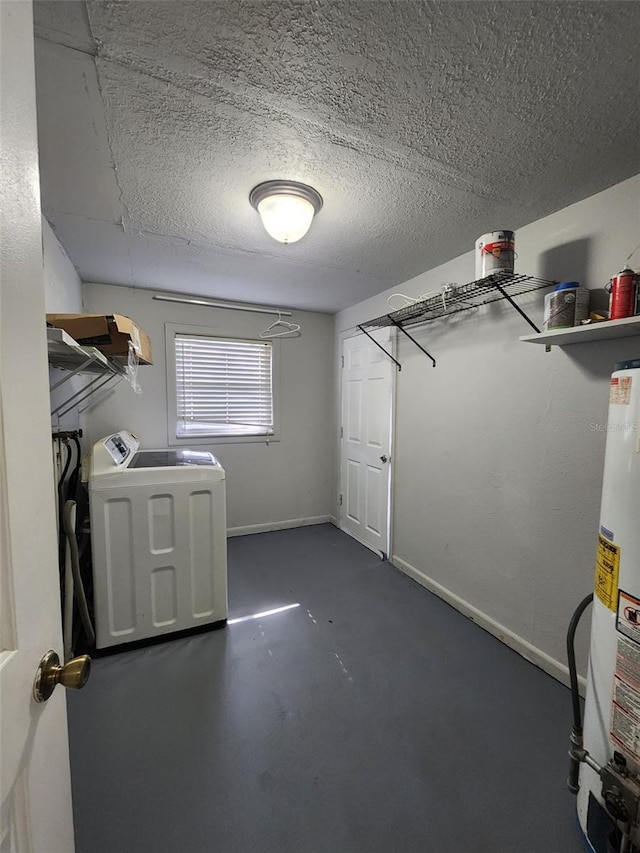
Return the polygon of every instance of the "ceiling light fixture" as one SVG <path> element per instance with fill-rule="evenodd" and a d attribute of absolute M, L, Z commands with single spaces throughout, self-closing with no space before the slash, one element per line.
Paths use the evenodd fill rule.
<path fill-rule="evenodd" d="M 259 184 L 251 192 L 249 198 L 251 204 L 259 213 L 266 231 L 273 238 L 285 244 L 293 243 L 301 239 L 308 231 L 314 216 L 322 208 L 323 200 L 321 196 L 313 187 L 293 181 L 275 180 Z"/>

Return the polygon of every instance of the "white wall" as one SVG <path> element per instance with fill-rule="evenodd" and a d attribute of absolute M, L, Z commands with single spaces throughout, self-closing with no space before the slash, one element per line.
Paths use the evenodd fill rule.
<path fill-rule="evenodd" d="M 45 305 L 47 313 L 79 313 L 83 311 L 82 302 L 81 281 L 75 268 L 54 233 L 48 221 L 42 216 L 42 241 Z M 52 410 L 82 387 L 85 380 L 79 377 L 72 377 L 51 394 L 51 404 Z M 81 425 L 81 418 L 75 409 L 61 417 L 57 415 L 52 416 L 52 428 L 58 430 L 69 430 L 78 429 Z M 49 368 L 50 387 L 64 376 L 63 372 L 54 368 Z"/>
<path fill-rule="evenodd" d="M 332 501 L 331 491 L 334 447 L 332 428 L 333 372 L 333 316 L 296 311 L 293 319 L 302 325 L 302 337 L 282 340 L 280 346 L 281 435 L 279 441 L 207 445 L 221 460 L 227 474 L 228 526 L 231 532 L 239 533 L 328 520 Z M 239 333 L 255 338 L 275 319 L 267 315 L 153 301 L 151 291 L 87 283 L 83 287 L 85 311 L 92 313 L 122 313 L 134 319 L 152 339 L 154 365 L 139 367 L 139 380 L 144 393 L 137 397 L 123 381 L 111 397 L 89 414 L 87 428 L 92 441 L 121 428 L 128 428 L 139 436 L 145 448 L 168 446 L 165 323 L 179 323 L 211 327 L 213 333 Z"/>
<path fill-rule="evenodd" d="M 415 329 L 416 338 L 437 358 L 437 368 L 401 334 L 398 346 L 402 368 L 397 377 L 393 551 L 394 563 L 564 681 L 566 623 L 579 600 L 592 589 L 605 435 L 592 427 L 607 422 L 608 378 L 617 360 L 640 356 L 640 339 L 577 345 L 546 354 L 543 347 L 519 342 L 517 337 L 532 331 L 505 302 Z M 521 229 L 516 235 L 517 271 L 557 280 L 577 279 L 591 288 L 602 288 L 640 241 L 640 178 L 636 177 Z M 449 282 L 464 283 L 474 279 L 474 253 L 469 252 L 394 289 L 415 297 Z M 336 315 L 336 348 L 354 325 L 388 312 L 387 292 Z M 540 293 L 518 299 L 541 327 L 543 298 Z M 580 638 L 581 659 L 585 659 L 587 630 L 584 626 Z M 509 222 L 488 222 L 486 230 L 508 227 Z"/>
<path fill-rule="evenodd" d="M 77 272 L 64 249 L 59 242 L 47 220 L 42 216 L 43 253 L 46 313 L 82 313 L 82 284 Z"/>

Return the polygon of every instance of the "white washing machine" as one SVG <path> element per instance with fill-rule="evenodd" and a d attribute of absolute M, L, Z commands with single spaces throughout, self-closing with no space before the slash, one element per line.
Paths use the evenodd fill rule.
<path fill-rule="evenodd" d="M 181 449 L 141 450 L 136 435 L 124 430 L 95 442 L 83 465 L 83 479 L 88 486 L 90 507 L 96 639 L 98 649 L 160 637 L 167 634 L 225 623 L 227 616 L 227 580 L 225 471 L 212 453 Z"/>

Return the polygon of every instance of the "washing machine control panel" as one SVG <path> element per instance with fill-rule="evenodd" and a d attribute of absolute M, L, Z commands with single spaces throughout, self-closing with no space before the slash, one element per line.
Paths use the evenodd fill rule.
<path fill-rule="evenodd" d="M 139 441 L 135 435 L 127 431 L 123 430 L 110 436 L 103 440 L 103 445 L 114 464 L 118 467 L 122 466 L 139 448 Z"/>
<path fill-rule="evenodd" d="M 114 435 L 105 440 L 105 446 L 107 450 L 116 464 L 121 464 L 127 458 L 131 451 L 127 445 L 119 435 Z"/>

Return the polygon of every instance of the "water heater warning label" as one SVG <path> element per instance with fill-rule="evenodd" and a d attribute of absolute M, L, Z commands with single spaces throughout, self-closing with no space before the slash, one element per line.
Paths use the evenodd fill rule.
<path fill-rule="evenodd" d="M 620 589 L 618 600 L 616 627 L 618 631 L 640 645 L 640 599 L 634 597 Z"/>
<path fill-rule="evenodd" d="M 599 535 L 596 563 L 594 592 L 603 604 L 614 612 L 617 610 L 619 566 L 620 562 L 620 547 L 610 542 L 601 535 Z"/>
<path fill-rule="evenodd" d="M 610 385 L 610 404 L 626 405 L 630 405 L 631 400 L 632 380 L 632 376 L 625 376 L 623 377 L 612 377 Z"/>
<path fill-rule="evenodd" d="M 629 685 L 621 680 L 616 676 L 614 679 L 614 701 L 618 706 L 622 710 L 627 714 L 631 715 L 640 721 L 640 694 Z"/>
<path fill-rule="evenodd" d="M 640 756 L 640 721 L 626 713 L 618 705 L 613 704 L 612 708 L 611 735 L 614 740 L 629 753 L 638 759 Z"/>
<path fill-rule="evenodd" d="M 619 745 L 636 758 L 640 758 L 640 648 L 633 641 L 621 635 L 618 639 L 610 729 L 611 736 Z"/>

